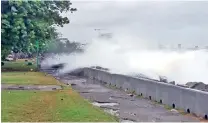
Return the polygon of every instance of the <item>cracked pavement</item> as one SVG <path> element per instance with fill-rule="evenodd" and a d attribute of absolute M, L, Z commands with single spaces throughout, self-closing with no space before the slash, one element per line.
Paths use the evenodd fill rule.
<path fill-rule="evenodd" d="M 68 75 L 61 76 L 55 75 L 56 78 L 64 83 L 68 85 L 71 85 L 73 89 L 77 91 L 82 96 L 86 99 L 90 101 L 90 102 L 100 104 L 99 108 L 102 108 L 109 113 L 118 116 L 121 122 L 127 121 L 144 122 L 200 122 L 199 118 L 193 117 L 189 115 L 184 115 L 180 113 L 176 110 L 168 110 L 162 105 L 157 104 L 150 100 L 130 95 L 124 91 L 118 89 L 114 89 L 110 88 L 107 86 L 102 84 L 96 80 L 94 80 L 82 77 L 79 77 Z M 112 105 L 112 104 L 116 104 L 117 105 Z"/>

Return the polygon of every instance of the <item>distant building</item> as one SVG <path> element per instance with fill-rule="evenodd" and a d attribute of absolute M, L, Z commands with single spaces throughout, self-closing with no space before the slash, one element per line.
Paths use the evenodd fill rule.
<path fill-rule="evenodd" d="M 99 38 L 109 39 L 112 38 L 112 34 L 110 33 L 101 33 L 100 35 L 99 33 Z"/>
<path fill-rule="evenodd" d="M 163 45 L 159 44 L 158 48 L 159 46 L 159 49 L 165 49 L 167 48 Z"/>
<path fill-rule="evenodd" d="M 197 50 L 200 48 L 197 46 L 196 45 L 194 49 Z"/>
<path fill-rule="evenodd" d="M 178 44 L 178 49 L 181 49 L 181 44 Z"/>

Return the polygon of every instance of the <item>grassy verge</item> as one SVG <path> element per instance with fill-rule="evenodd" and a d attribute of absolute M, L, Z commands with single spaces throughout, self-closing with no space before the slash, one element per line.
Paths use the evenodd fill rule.
<path fill-rule="evenodd" d="M 37 69 L 35 62 L 33 62 L 30 60 L 29 59 L 28 62 L 23 61 L 25 60 L 18 60 L 16 61 L 4 61 L 3 60 L 4 64 L 5 65 L 1 66 L 2 71 L 6 71 L 10 72 L 15 71 L 29 71 L 33 70 L 31 71 L 35 71 L 37 70 L 36 67 Z M 29 62 L 33 63 L 31 64 L 33 65 L 28 65 L 28 63 Z"/>
<path fill-rule="evenodd" d="M 51 76 L 47 75 L 43 73 L 37 72 L 2 72 L 2 77 L 1 79 L 2 83 L 7 84 L 15 84 L 17 85 L 24 84 L 41 85 L 50 85 L 54 84 L 52 85 L 58 84 L 58 81 L 54 78 Z"/>
<path fill-rule="evenodd" d="M 72 90 L 72 89 L 69 88 L 64 90 L 48 91 L 13 91 L 2 91 L 2 121 L 5 122 L 18 122 L 22 121 L 27 122 L 44 122 L 48 121 L 59 122 L 80 122 L 78 121 L 87 122 L 92 122 L 90 121 L 99 122 L 111 122 L 116 121 L 116 118 L 108 114 L 107 114 L 100 109 L 91 105 L 90 103 L 86 101 L 77 93 Z"/>
<path fill-rule="evenodd" d="M 52 84 L 65 86 L 63 90 L 45 91 L 31 91 L 21 90 L 23 91 L 17 90 L 19 91 L 11 90 L 13 91 L 5 90 L 2 91 L 2 101 L 1 99 L 2 107 L 1 111 L 2 115 L 2 122 L 112 122 L 117 121 L 117 118 L 106 113 L 98 107 L 95 107 L 70 88 L 59 83 L 56 79 L 51 76 L 38 72 L 28 72 L 31 66 L 26 66 L 22 69 L 20 65 L 25 61 L 20 61 L 16 62 L 9 62 L 8 66 L 2 66 L 12 68 L 12 70 L 18 70 L 15 72 L 10 71 L 8 72 L 2 72 L 2 83 L 7 84 L 11 84 L 20 85 L 24 84 L 41 85 L 50 85 Z M 23 70 L 25 72 L 19 72 Z"/>

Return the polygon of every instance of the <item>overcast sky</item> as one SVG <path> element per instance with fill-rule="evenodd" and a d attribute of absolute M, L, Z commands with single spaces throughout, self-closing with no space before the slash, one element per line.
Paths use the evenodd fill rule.
<path fill-rule="evenodd" d="M 96 37 L 98 33 L 94 29 L 100 28 L 105 30 L 101 32 L 108 32 L 112 33 L 116 35 L 126 35 L 131 37 L 137 37 L 147 42 L 152 43 L 172 45 L 176 45 L 180 43 L 184 46 L 208 46 L 208 1 L 200 2 L 152 2 L 130 1 L 131 2 L 123 1 L 99 1 L 79 1 L 73 0 L 71 5 L 79 10 L 72 14 L 69 13 L 66 15 L 70 17 L 70 24 L 66 25 L 62 28 L 57 29 L 63 34 L 63 37 L 67 37 L 69 40 L 85 42 L 85 41 L 89 41 Z"/>

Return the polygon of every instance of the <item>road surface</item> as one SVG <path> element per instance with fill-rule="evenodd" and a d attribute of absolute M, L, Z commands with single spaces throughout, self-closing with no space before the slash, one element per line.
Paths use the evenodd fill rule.
<path fill-rule="evenodd" d="M 88 78 L 72 76 L 67 74 L 62 76 L 55 74 L 54 75 L 55 71 L 49 70 L 45 70 L 45 72 L 47 72 L 62 82 L 68 85 L 71 85 L 73 89 L 77 91 L 82 96 L 86 99 L 90 101 L 93 105 L 101 107 L 103 110 L 116 116 L 119 117 L 120 121 L 125 121 L 146 122 L 200 122 L 199 118 L 189 115 L 183 115 L 176 110 L 175 109 L 169 110 L 168 110 L 162 105 L 157 104 L 150 100 L 139 97 L 132 95 L 120 90 L 111 88 L 95 80 L 89 79 Z"/>

